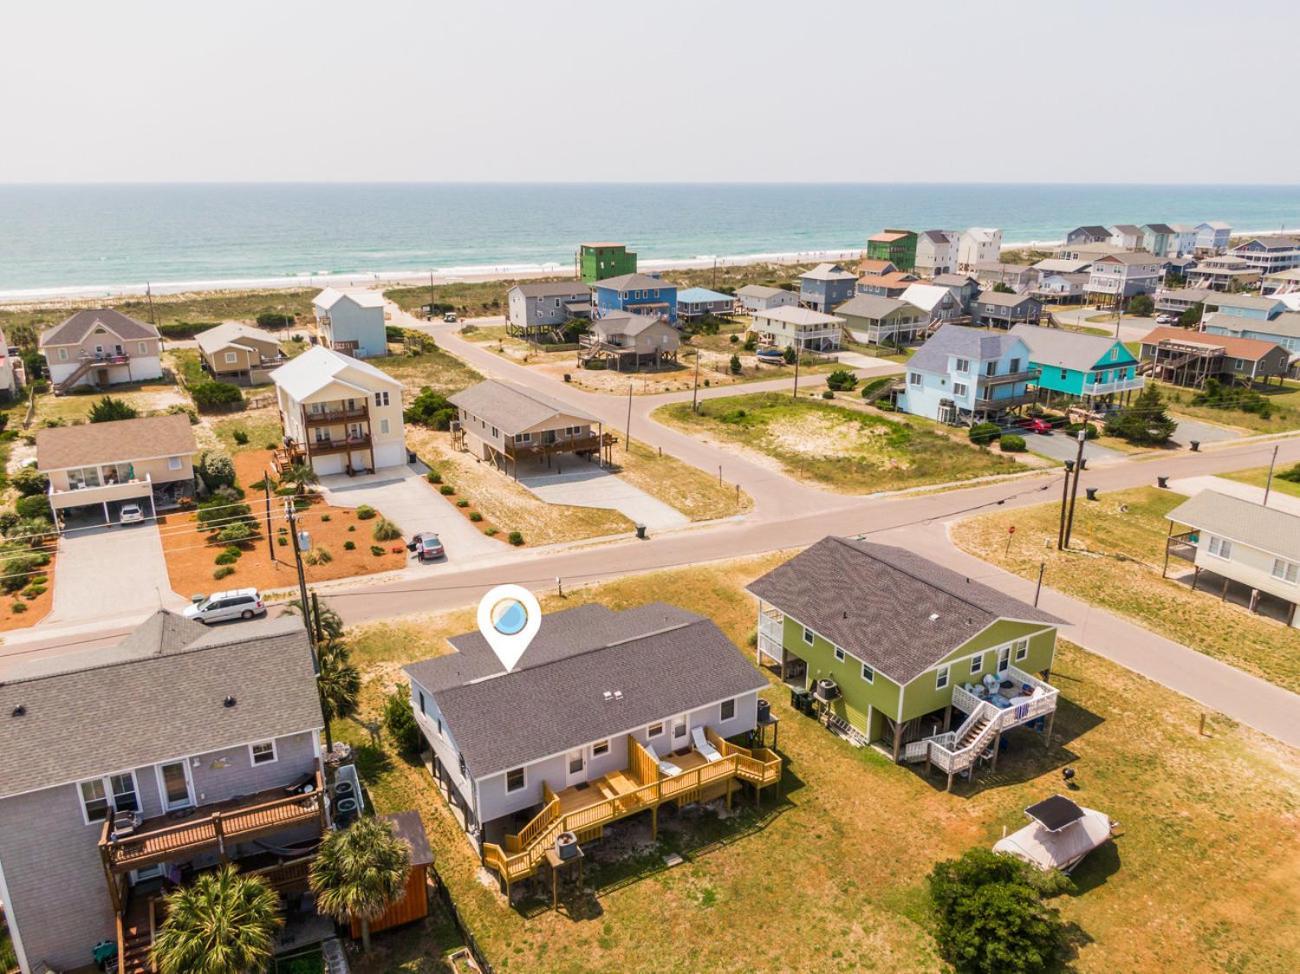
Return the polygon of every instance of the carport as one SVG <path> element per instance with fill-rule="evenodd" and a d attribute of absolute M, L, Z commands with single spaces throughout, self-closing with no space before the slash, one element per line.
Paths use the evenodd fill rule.
<path fill-rule="evenodd" d="M 111 485 L 52 495 L 51 499 L 61 531 L 72 528 L 110 525 L 118 522 L 120 509 L 127 503 L 137 503 L 149 519 L 156 519 L 156 510 L 151 481 Z M 80 494 L 91 495 L 83 499 Z"/>

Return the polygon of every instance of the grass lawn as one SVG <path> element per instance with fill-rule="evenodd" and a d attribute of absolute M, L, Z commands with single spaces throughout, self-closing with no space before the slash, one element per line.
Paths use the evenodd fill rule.
<path fill-rule="evenodd" d="M 847 493 L 871 493 L 1012 472 L 1018 468 L 1014 460 L 959 442 L 902 418 L 894 419 L 812 399 L 795 399 L 776 393 L 758 393 L 702 401 L 699 414 L 693 414 L 689 403 L 673 404 L 656 409 L 655 418 L 695 435 L 704 434 L 734 448 L 755 451 L 777 463 L 788 475 L 813 481 Z"/>
<path fill-rule="evenodd" d="M 106 395 L 131 405 L 142 415 L 161 413 L 176 405 L 192 408 L 191 400 L 177 385 L 160 381 L 134 385 L 114 387 L 106 391 L 91 390 L 70 392 L 62 397 L 49 392 L 38 395 L 31 430 L 49 424 L 74 424 L 86 422 L 92 407 Z"/>
<path fill-rule="evenodd" d="M 1160 578 L 1169 523 L 1164 516 L 1186 497 L 1157 487 L 1102 494 L 1097 503 L 1077 503 L 1071 552 L 1060 552 L 1055 548 L 1060 506 L 1053 504 L 991 514 L 960 522 L 953 529 L 953 538 L 967 551 L 1025 577 L 1036 578 L 1040 562 L 1046 561 L 1045 584 L 1127 617 L 1156 632 L 1293 691 L 1300 691 L 1300 632 L 1204 591 L 1192 592 L 1184 582 Z M 1170 559 L 1170 574 L 1190 573 L 1190 563 Z M 1017 527 L 1009 555 L 1005 554 L 1008 526 Z"/>
<path fill-rule="evenodd" d="M 265 409 L 245 411 L 226 418 L 208 418 L 206 422 L 224 450 L 232 454 L 249 451 L 273 449 L 279 446 L 284 436 L 276 408 L 272 407 Z M 248 438 L 244 444 L 236 441 L 236 433 L 243 433 Z"/>
<path fill-rule="evenodd" d="M 283 290 L 225 291 L 153 296 L 151 313 L 149 300 L 141 297 L 95 300 L 82 300 L 43 307 L 0 309 L 0 325 L 11 339 L 16 326 L 31 325 L 39 331 L 63 321 L 79 308 L 112 307 L 142 322 L 155 321 L 160 327 L 182 322 L 191 323 L 217 324 L 227 320 L 254 321 L 260 313 L 277 312 L 295 314 L 300 325 L 312 315 L 311 301 L 320 288 Z"/>
<path fill-rule="evenodd" d="M 408 400 L 427 386 L 440 393 L 449 394 L 459 391 L 482 380 L 482 376 L 475 370 L 447 352 L 436 348 L 431 351 L 417 356 L 393 355 L 366 360 L 402 383 Z"/>
<path fill-rule="evenodd" d="M 1273 406 L 1270 417 L 1266 419 L 1256 414 L 1236 409 L 1219 409 L 1204 405 L 1193 405 L 1192 401 L 1198 390 L 1184 388 L 1165 383 L 1157 383 L 1162 395 L 1167 399 L 1169 412 L 1216 424 L 1236 427 L 1260 433 L 1273 433 L 1300 429 L 1300 384 L 1288 381 L 1282 385 L 1256 386 L 1255 390 L 1265 396 Z"/>
<path fill-rule="evenodd" d="M 633 439 L 630 450 L 625 450 L 622 442 L 615 446 L 613 457 L 619 474 L 623 479 L 680 511 L 694 522 L 738 515 L 752 509 L 752 498 L 733 483 L 723 482 L 705 472 Z"/>
<path fill-rule="evenodd" d="M 993 841 L 1023 824 L 1023 807 L 1060 789 L 1060 767 L 1076 767 L 1080 802 L 1106 811 L 1124 826 L 1117 843 L 1093 855 L 1074 873 L 1080 891 L 1054 901 L 1073 931 L 1079 971 L 1284 972 L 1300 965 L 1300 922 L 1293 892 L 1300 854 L 1293 836 L 1300 776 L 1296 753 L 1221 718 L 1210 720 L 1211 737 L 1197 737 L 1199 706 L 1092 655 L 1062 644 L 1052 679 L 1064 692 L 1050 752 L 1033 733 L 1017 732 L 996 773 L 944 795 L 941 781 L 846 744 L 790 708 L 783 688 L 765 694 L 781 723 L 780 744 L 788 763 L 783 801 L 769 795 L 759 812 L 746 800 L 724 821 L 712 810 L 661 817 L 661 842 L 649 844 L 647 827 L 634 819 L 615 826 L 603 842 L 588 847 L 587 893 L 560 912 L 509 909 L 494 884 L 482 881 L 478 860 L 424 770 L 396 756 L 386 733 L 375 747 L 359 722 L 375 717 L 386 693 L 401 683 L 400 664 L 447 650 L 446 637 L 474 628 L 472 608 L 446 614 L 361 627 L 349 636 L 365 682 L 359 719 L 335 723 L 334 735 L 357 745 L 363 777 L 378 810 L 419 809 L 441 874 L 493 968 L 501 972 L 922 971 L 941 971 L 929 930 L 923 879 L 936 861 Z M 595 600 L 617 609 L 659 598 L 709 615 L 741 647 L 753 636 L 754 608 L 741 586 L 782 560 L 772 556 L 637 576 L 542 599 L 547 611 Z M 375 938 L 376 954 L 361 963 L 361 971 L 434 971 L 435 957 L 449 946 L 445 927 Z M 609 845 L 644 838 L 641 854 L 607 863 Z M 664 869 L 661 856 L 679 850 L 686 863 Z"/>
<path fill-rule="evenodd" d="M 1217 475 L 1227 479 L 1264 488 L 1268 482 L 1268 467 L 1260 467 Z M 1300 497 L 1300 483 L 1284 479 L 1279 474 L 1285 471 L 1287 467 L 1283 466 L 1275 470 L 1270 489 L 1274 492 Z M 1300 469 L 1300 464 L 1296 464 L 1292 469 Z"/>

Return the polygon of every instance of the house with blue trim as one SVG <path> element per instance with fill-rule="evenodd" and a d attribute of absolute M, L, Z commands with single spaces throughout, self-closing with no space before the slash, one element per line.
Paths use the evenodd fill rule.
<path fill-rule="evenodd" d="M 1036 376 L 1032 381 L 1038 390 L 1092 403 L 1099 401 L 1112 402 L 1122 400 L 1126 402 L 1144 386 L 1145 378 L 1137 374 L 1138 361 L 1121 341 L 1112 338 L 1018 324 L 1009 333 L 1020 339 L 1029 350 L 1029 363 Z"/>
<path fill-rule="evenodd" d="M 856 292 L 858 280 L 856 275 L 839 264 L 826 262 L 800 275 L 800 305 L 822 313 L 829 313 L 836 307 L 851 299 Z"/>
<path fill-rule="evenodd" d="M 627 312 L 635 314 L 660 314 L 671 323 L 676 323 L 678 316 L 678 290 L 676 285 L 655 277 L 639 273 L 632 273 L 597 281 L 592 285 L 594 314 L 597 319 L 613 312 Z"/>
<path fill-rule="evenodd" d="M 956 425 L 995 419 L 1009 410 L 1032 402 L 1035 396 L 1027 388 L 1032 376 L 1029 363 L 1029 349 L 1020 336 L 949 324 L 940 327 L 907 363 L 907 379 L 904 390 L 898 394 L 897 408 L 901 411 Z"/>
<path fill-rule="evenodd" d="M 1205 300 L 1206 308 L 1223 314 L 1261 321 L 1269 321 L 1288 310 L 1286 303 L 1276 296 L 1262 296 L 1246 294 L 1225 293 L 1215 294 Z"/>
<path fill-rule="evenodd" d="M 682 318 L 690 319 L 703 317 L 707 315 L 722 315 L 734 313 L 737 299 L 732 295 L 701 287 L 691 287 L 678 292 L 677 297 L 678 314 Z"/>

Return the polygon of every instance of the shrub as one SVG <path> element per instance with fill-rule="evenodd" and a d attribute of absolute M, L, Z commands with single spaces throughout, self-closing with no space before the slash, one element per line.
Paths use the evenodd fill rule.
<path fill-rule="evenodd" d="M 380 518 L 374 527 L 373 532 L 373 536 L 376 541 L 382 542 L 395 540 L 401 538 L 401 528 L 386 518 Z"/>
<path fill-rule="evenodd" d="M 444 484 L 439 487 L 439 493 L 444 496 L 450 496 L 455 494 L 455 489 L 452 485 Z"/>
<path fill-rule="evenodd" d="M 1178 322 L 1179 326 L 1191 328 L 1197 327 L 1202 319 L 1204 312 L 1204 302 L 1196 302 L 1183 311 L 1180 316 Z"/>
<path fill-rule="evenodd" d="M 1080 429 L 1084 430 L 1086 440 L 1096 439 L 1099 434 L 1098 427 L 1092 423 L 1069 423 L 1063 427 L 1063 431 L 1069 434 L 1072 438 L 1076 437 Z"/>
<path fill-rule="evenodd" d="M 1285 470 L 1277 474 L 1278 478 L 1294 483 L 1300 483 L 1300 462 Z"/>
<path fill-rule="evenodd" d="M 232 558 L 237 559 L 242 556 L 243 552 L 241 548 L 233 544 L 228 546 L 224 549 L 224 553 L 231 556 Z"/>
<path fill-rule="evenodd" d="M 200 452 L 196 466 L 196 471 L 207 489 L 214 492 L 221 487 L 233 487 L 235 483 L 235 470 L 233 461 L 229 455 L 216 449 L 210 449 Z"/>
<path fill-rule="evenodd" d="M 751 352 L 755 351 L 757 347 L 758 341 L 757 335 L 753 333 L 750 333 L 746 335 L 743 346 L 746 351 Z"/>
<path fill-rule="evenodd" d="M 582 363 L 582 367 L 587 370 L 606 370 L 606 361 L 595 357 L 586 359 Z"/>
<path fill-rule="evenodd" d="M 850 391 L 857 386 L 858 380 L 856 376 L 848 369 L 838 369 L 830 373 L 827 379 L 827 385 L 829 389 L 837 391 Z"/>
<path fill-rule="evenodd" d="M 1154 300 L 1150 295 L 1144 294 L 1139 294 L 1132 297 L 1129 301 L 1128 306 L 1128 310 L 1130 314 L 1141 316 L 1150 316 L 1154 310 Z"/>
<path fill-rule="evenodd" d="M 472 522 L 477 523 L 482 521 L 483 517 L 481 513 L 477 511 L 470 513 L 469 518 Z"/>
<path fill-rule="evenodd" d="M 20 601 L 15 601 L 11 606 L 11 611 L 16 614 L 20 614 L 25 612 L 28 610 L 28 606 L 24 603 Z"/>
<path fill-rule="evenodd" d="M 522 533 L 516 530 L 508 533 L 508 542 L 514 546 L 520 546 L 524 544 L 524 539 Z"/>
<path fill-rule="evenodd" d="M 137 418 L 139 414 L 137 409 L 123 400 L 106 395 L 93 405 L 88 415 L 89 423 L 98 423 Z"/>
<path fill-rule="evenodd" d="M 42 520 L 46 522 L 53 522 L 53 515 L 48 497 L 44 494 L 19 497 L 15 503 L 15 509 L 18 515 L 24 519 Z"/>
<path fill-rule="evenodd" d="M 236 521 L 222 526 L 216 537 L 219 542 L 232 544 L 246 542 L 253 536 L 254 531 L 250 524 L 244 521 Z"/>
<path fill-rule="evenodd" d="M 1168 416 L 1164 409 L 1164 403 L 1158 388 L 1152 384 L 1147 384 L 1130 406 L 1108 415 L 1105 424 L 1106 435 L 1118 436 L 1135 445 L 1157 445 L 1165 443 L 1177 428 L 1177 422 Z"/>
<path fill-rule="evenodd" d="M 308 564 L 314 566 L 327 564 L 333 561 L 331 552 L 325 546 L 317 546 L 310 550 L 304 557 L 304 561 Z"/>
<path fill-rule="evenodd" d="M 1234 409 L 1258 415 L 1264 419 L 1270 418 L 1273 411 L 1273 404 L 1265 397 L 1249 388 L 1228 386 L 1223 384 L 1216 379 L 1210 377 L 1201 391 L 1194 395 L 1191 401 L 1193 405 L 1202 405 L 1217 409 Z"/>
<path fill-rule="evenodd" d="M 214 579 L 219 581 L 235 573 L 235 567 L 228 565 L 222 565 L 214 570 L 212 574 Z"/>
<path fill-rule="evenodd" d="M 740 340 L 738 335 L 733 333 L 729 337 L 729 342 L 732 344 L 738 344 Z"/>
<path fill-rule="evenodd" d="M 233 556 L 227 551 L 222 551 L 214 560 L 216 565 L 231 565 L 237 560 L 237 556 Z"/>
<path fill-rule="evenodd" d="M 40 584 L 36 584 L 29 584 L 23 592 L 23 596 L 30 600 L 37 598 L 48 590 L 46 585 Z"/>
<path fill-rule="evenodd" d="M 484 534 L 490 537 L 494 536 L 499 533 L 499 529 L 495 527 L 491 526 L 483 530 Z"/>
<path fill-rule="evenodd" d="M 733 353 L 729 361 L 729 371 L 734 375 L 738 375 L 741 373 L 742 369 L 741 361 L 738 355 Z"/>
<path fill-rule="evenodd" d="M 349 525 L 347 528 L 348 533 L 349 532 L 355 532 L 357 526 L 353 525 Z"/>
<path fill-rule="evenodd" d="M 355 550 L 356 546 L 355 542 L 350 540 L 346 540 L 343 544 L 344 551 L 350 551 Z"/>
<path fill-rule="evenodd" d="M 834 393 L 831 389 L 822 390 L 821 397 L 826 400 L 830 400 L 834 398 Z"/>
<path fill-rule="evenodd" d="M 1012 453 L 1025 452 L 1026 448 L 1026 441 L 1022 436 L 1015 434 L 1008 433 L 1002 435 L 999 440 L 999 446 L 1001 451 L 1005 453 Z"/>
<path fill-rule="evenodd" d="M 275 312 L 264 312 L 256 316 L 256 322 L 259 327 L 271 329 L 280 328 L 285 328 L 291 326 L 295 323 L 295 316 L 289 313 Z"/>
<path fill-rule="evenodd" d="M 46 495 L 49 485 L 49 479 L 47 475 L 39 471 L 35 465 L 22 467 L 11 476 L 10 482 L 24 496 Z"/>
<path fill-rule="evenodd" d="M 239 387 L 233 384 L 211 380 L 201 382 L 192 386 L 189 391 L 196 406 L 200 411 L 218 409 L 243 402 L 243 396 Z"/>
<path fill-rule="evenodd" d="M 281 535 L 277 537 L 276 542 L 278 546 L 288 546 L 288 541 L 287 536 Z"/>
<path fill-rule="evenodd" d="M 246 445 L 249 441 L 249 435 L 244 429 L 235 429 L 232 433 L 232 438 L 237 445 Z"/>
<path fill-rule="evenodd" d="M 332 519 L 332 515 L 325 513 L 321 515 L 320 519 L 322 523 L 329 523 Z"/>
<path fill-rule="evenodd" d="M 376 510 L 371 505 L 361 504 L 356 509 L 356 516 L 361 520 L 367 520 L 375 518 L 377 514 Z"/>
<path fill-rule="evenodd" d="M 973 425 L 968 434 L 971 442 L 981 445 L 986 445 L 990 443 L 1001 435 L 1001 428 L 995 423 L 985 422 Z"/>
<path fill-rule="evenodd" d="M 435 485 L 441 484 L 442 480 L 442 475 L 435 470 L 430 470 L 426 475 L 426 479 L 428 483 Z"/>
<path fill-rule="evenodd" d="M 424 387 L 403 412 L 404 422 L 423 425 L 436 430 L 447 431 L 451 422 L 455 417 L 456 409 L 445 396 L 428 387 Z"/>
<path fill-rule="evenodd" d="M 240 523 L 252 520 L 251 508 L 247 504 L 236 502 L 228 502 L 221 498 L 214 498 L 199 505 L 197 512 L 197 521 L 202 529 L 223 529 L 231 524 Z"/>
<path fill-rule="evenodd" d="M 456 506 L 461 509 L 468 507 L 470 503 L 468 499 L 461 498 L 456 501 Z"/>
<path fill-rule="evenodd" d="M 783 352 L 783 360 L 788 365 L 792 365 L 796 362 L 797 356 L 795 349 L 791 346 L 787 346 Z"/>
<path fill-rule="evenodd" d="M 401 754 L 409 758 L 418 758 L 422 745 L 422 736 L 412 710 L 409 693 L 398 688 L 385 701 L 383 716 L 384 725 Z"/>
<path fill-rule="evenodd" d="M 379 545 L 371 545 L 369 549 L 371 554 L 376 557 L 381 556 L 385 553 L 385 549 Z"/>
<path fill-rule="evenodd" d="M 14 510 L 4 510 L 0 512 L 0 533 L 7 535 L 11 532 L 22 519 L 20 515 Z"/>

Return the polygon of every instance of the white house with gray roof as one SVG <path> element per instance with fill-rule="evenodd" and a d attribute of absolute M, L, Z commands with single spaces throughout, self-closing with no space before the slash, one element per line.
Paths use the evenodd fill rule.
<path fill-rule="evenodd" d="M 573 319 L 589 319 L 591 315 L 591 288 L 579 281 L 524 282 L 512 286 L 507 293 L 507 325 L 511 333 L 529 335 L 558 327 Z"/>
<path fill-rule="evenodd" d="M 780 348 L 793 348 L 799 351 L 827 352 L 839 349 L 841 343 L 844 318 L 820 312 L 807 307 L 779 307 L 753 313 L 749 332 L 757 336 L 760 342 Z"/>
<path fill-rule="evenodd" d="M 954 231 L 940 230 L 928 230 L 917 233 L 916 255 L 913 270 L 929 278 L 956 271 L 960 235 Z"/>
<path fill-rule="evenodd" d="M 781 288 L 761 285 L 745 285 L 737 290 L 736 295 L 743 310 L 750 313 L 782 307 L 796 307 L 800 301 L 798 292 Z"/>
<path fill-rule="evenodd" d="M 92 948 L 102 940 L 117 944 L 124 970 L 148 970 L 149 904 L 167 884 L 184 883 L 225 859 L 244 860 L 246 870 L 264 872 L 271 882 L 288 878 L 277 864 L 308 856 L 330 820 L 323 798 L 320 737 L 323 727 L 312 654 L 300 620 L 289 617 L 212 630 L 161 610 L 115 647 L 7 663 L 0 689 L 0 890 L 21 971 L 80 969 L 91 962 Z M 251 860 L 271 848 L 281 855 Z M 240 812 L 258 807 L 253 818 Z"/>
<path fill-rule="evenodd" d="M 59 324 L 40 333 L 39 347 L 44 356 L 55 392 L 62 393 L 77 387 L 94 386 L 102 389 L 113 385 L 140 382 L 160 378 L 163 373 L 161 362 L 161 338 L 156 326 L 138 321 L 112 308 L 79 310 Z"/>
<path fill-rule="evenodd" d="M 930 323 L 929 313 L 906 301 L 877 295 L 860 294 L 835 308 L 835 313 L 845 321 L 844 328 L 855 341 L 867 344 L 910 344 L 918 340 Z"/>
<path fill-rule="evenodd" d="M 977 422 L 995 418 L 1009 410 L 1033 401 L 1026 386 L 1032 377 L 1029 367 L 1029 349 L 1016 335 L 997 333 L 948 323 L 939 328 L 908 362 L 906 386 L 897 399 L 897 408 L 901 411 L 952 424 Z"/>

